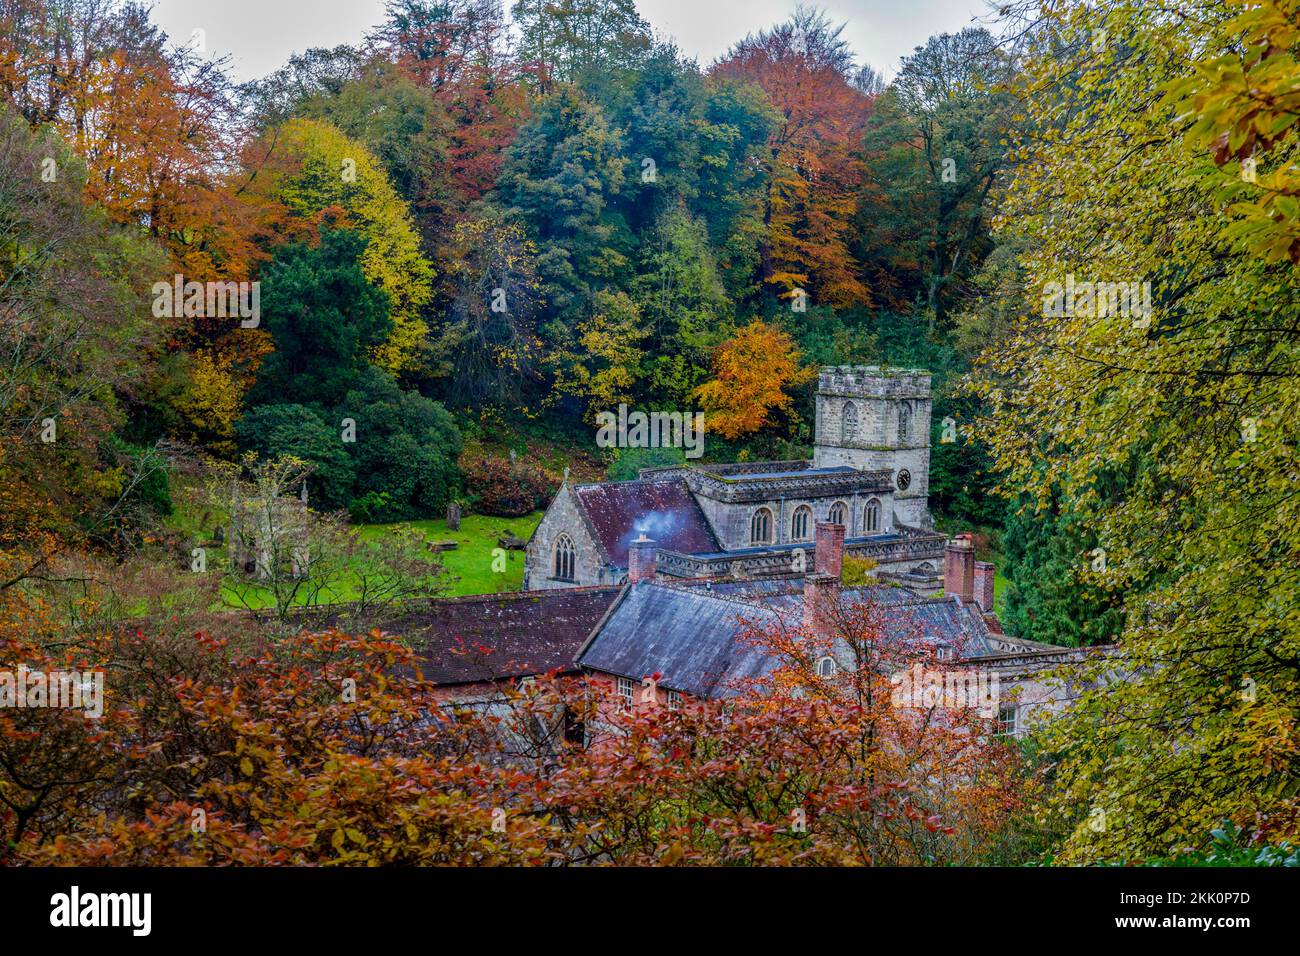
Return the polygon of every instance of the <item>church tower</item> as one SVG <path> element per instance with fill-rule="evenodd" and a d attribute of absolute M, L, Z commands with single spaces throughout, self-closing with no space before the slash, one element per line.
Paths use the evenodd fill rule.
<path fill-rule="evenodd" d="M 928 488 L 931 424 L 931 376 L 928 371 L 912 369 L 885 369 L 875 366 L 842 366 L 822 368 L 816 398 L 816 426 L 814 468 L 849 466 L 863 471 L 890 470 L 897 490 L 893 501 L 898 522 L 916 527 L 931 528 L 933 523 L 928 511 Z"/>

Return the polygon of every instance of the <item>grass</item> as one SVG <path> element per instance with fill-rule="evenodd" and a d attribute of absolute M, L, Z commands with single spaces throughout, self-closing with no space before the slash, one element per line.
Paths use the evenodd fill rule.
<path fill-rule="evenodd" d="M 472 595 L 522 589 L 524 556 L 522 551 L 506 550 L 506 570 L 498 573 L 492 569 L 494 549 L 498 547 L 498 539 L 509 533 L 527 541 L 544 515 L 539 511 L 519 518 L 504 518 L 476 515 L 464 516 L 459 531 L 450 531 L 445 520 L 431 520 L 389 525 L 358 525 L 362 538 L 375 539 L 406 526 L 414 528 L 428 540 L 456 540 L 458 548 L 442 553 L 443 563 L 452 577 L 450 595 Z"/>
<path fill-rule="evenodd" d="M 440 553 L 442 562 L 448 573 L 444 581 L 447 596 L 483 594 L 521 590 L 523 581 L 524 555 L 523 551 L 505 550 L 505 570 L 493 571 L 494 553 L 499 539 L 509 534 L 527 541 L 544 515 L 539 511 L 514 519 L 469 514 L 462 519 L 459 531 L 450 531 L 445 520 L 434 520 L 353 526 L 364 540 L 379 540 L 405 527 L 413 528 L 427 541 L 456 541 L 457 548 Z M 210 540 L 215 526 L 226 523 L 225 515 L 203 515 L 187 503 L 193 497 L 181 494 L 176 496 L 176 509 L 166 522 L 168 528 L 195 545 Z M 223 603 L 230 607 L 266 608 L 274 604 L 270 592 L 257 586 L 241 586 L 242 598 L 226 584 L 222 590 Z M 208 546 L 206 557 L 208 570 L 219 572 L 227 566 L 226 548 Z M 354 597 L 350 581 L 344 576 L 330 600 L 347 601 Z"/>

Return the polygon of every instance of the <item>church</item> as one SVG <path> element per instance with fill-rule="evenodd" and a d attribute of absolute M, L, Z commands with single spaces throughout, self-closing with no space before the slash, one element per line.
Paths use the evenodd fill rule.
<path fill-rule="evenodd" d="M 931 415 L 931 375 L 924 370 L 841 365 L 820 370 L 816 400 L 815 446 L 813 460 L 678 466 L 643 470 L 635 481 L 563 484 L 526 546 L 525 590 L 624 584 L 637 563 L 651 563 L 660 579 L 755 579 L 810 571 L 816 524 L 824 521 L 844 527 L 844 555 L 873 561 L 877 577 L 927 596 L 943 593 L 946 536 L 934 531 L 928 504 Z"/>

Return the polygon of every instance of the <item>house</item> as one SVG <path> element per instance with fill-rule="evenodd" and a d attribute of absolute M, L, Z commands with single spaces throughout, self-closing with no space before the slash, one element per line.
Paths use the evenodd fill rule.
<path fill-rule="evenodd" d="M 551 672 L 587 676 L 619 708 L 691 706 L 735 695 L 747 680 L 769 675 L 779 660 L 747 638 L 750 631 L 817 623 L 817 616 L 831 601 L 848 608 L 868 603 L 877 607 L 887 633 L 931 647 L 937 665 L 947 670 L 976 669 L 1000 689 L 987 714 L 1004 734 L 1023 734 L 1033 713 L 1061 706 L 1070 688 L 1051 677 L 1055 668 L 1085 659 L 1090 652 L 1024 641 L 1003 633 L 992 610 L 992 566 L 976 562 L 969 535 L 959 535 L 944 548 L 946 595 L 936 598 L 899 584 L 879 580 L 852 587 L 840 585 L 843 557 L 848 551 L 844 526 L 823 522 L 815 527 L 811 573 L 719 578 L 683 579 L 658 573 L 657 562 L 663 551 L 655 540 L 643 536 L 626 544 L 629 575 L 623 584 L 545 590 L 430 601 L 384 624 L 416 644 L 424 675 L 445 689 L 450 704 L 491 706 L 503 699 L 503 684 Z M 840 651 L 827 662 L 830 669 L 854 666 Z"/>

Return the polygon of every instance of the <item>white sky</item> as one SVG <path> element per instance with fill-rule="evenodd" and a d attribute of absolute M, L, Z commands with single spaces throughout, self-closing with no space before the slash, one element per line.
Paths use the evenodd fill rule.
<path fill-rule="evenodd" d="M 185 44 L 195 29 L 202 29 L 208 54 L 231 55 L 235 79 L 242 81 L 258 78 L 285 64 L 290 54 L 312 47 L 327 47 L 356 42 L 382 19 L 384 0 L 154 0 L 153 18 L 177 44 Z M 860 63 L 868 63 L 892 77 L 901 58 L 933 34 L 958 30 L 987 15 L 987 0 L 820 0 L 814 4 L 825 9 L 835 23 L 847 23 L 844 35 Z M 636 0 L 640 13 L 659 34 L 674 37 L 682 51 L 706 66 L 743 36 L 787 19 L 797 0 Z M 507 12 L 513 0 L 504 0 Z"/>

